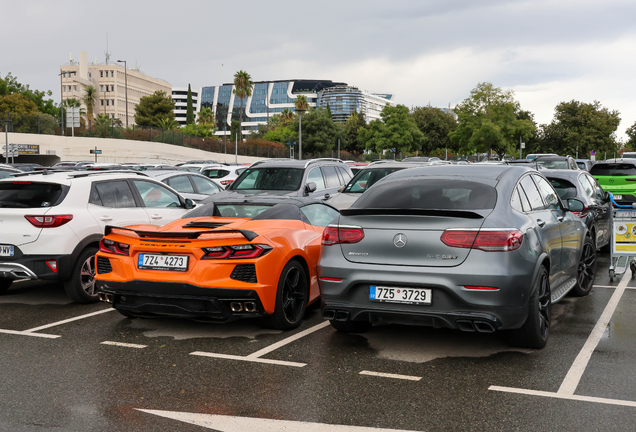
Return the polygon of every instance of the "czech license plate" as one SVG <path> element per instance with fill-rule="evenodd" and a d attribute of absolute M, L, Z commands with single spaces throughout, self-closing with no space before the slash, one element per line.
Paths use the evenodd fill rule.
<path fill-rule="evenodd" d="M 14 246 L 12 245 L 0 245 L 0 256 L 14 256 Z"/>
<path fill-rule="evenodd" d="M 171 271 L 187 271 L 188 267 L 188 256 L 184 255 L 166 255 L 144 254 L 139 254 L 138 261 L 138 268 L 141 269 L 166 270 Z"/>
<path fill-rule="evenodd" d="M 623 196 L 621 195 L 613 195 L 614 200 L 622 200 L 623 198 Z"/>
<path fill-rule="evenodd" d="M 379 286 L 372 286 L 370 288 L 369 299 L 382 302 L 417 304 L 431 304 L 432 289 L 416 288 L 393 287 Z"/>

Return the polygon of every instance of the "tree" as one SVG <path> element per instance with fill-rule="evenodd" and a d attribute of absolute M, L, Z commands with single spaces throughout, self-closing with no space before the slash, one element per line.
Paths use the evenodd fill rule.
<path fill-rule="evenodd" d="M 516 114 L 521 110 L 519 104 L 514 98 L 513 90 L 504 91 L 487 82 L 478 84 L 471 92 L 471 96 L 456 106 L 454 110 L 458 117 L 458 127 L 448 135 L 452 143 L 459 144 L 459 151 L 467 154 L 491 152 L 495 151 L 502 159 L 506 153 L 514 154 L 519 137 L 529 138 L 535 134 L 534 126 L 531 121 L 518 119 Z"/>
<path fill-rule="evenodd" d="M 309 110 L 309 104 L 307 99 L 305 95 L 298 95 L 294 103 L 296 111 L 305 111 Z"/>
<path fill-rule="evenodd" d="M 633 151 L 636 147 L 636 122 L 626 130 L 626 134 L 628 138 L 628 141 L 624 144 L 628 147 Z"/>
<path fill-rule="evenodd" d="M 205 125 L 211 128 L 216 129 L 216 122 L 213 110 L 209 107 L 202 107 L 198 115 L 198 124 Z"/>
<path fill-rule="evenodd" d="M 395 149 L 396 152 L 413 152 L 421 149 L 426 142 L 426 138 L 417 126 L 407 107 L 403 105 L 391 106 L 387 104 L 383 109 L 381 113 L 381 120 L 378 119 L 371 121 L 367 127 L 360 128 L 358 134 L 358 139 L 365 144 L 366 148 L 379 153 L 383 150 L 391 150 Z"/>
<path fill-rule="evenodd" d="M 195 120 L 194 116 L 194 112 L 192 104 L 193 103 L 192 98 L 192 96 L 191 87 L 189 83 L 188 87 L 187 98 L 187 106 L 186 121 L 186 125 L 194 124 Z"/>
<path fill-rule="evenodd" d="M 160 120 L 165 119 L 174 120 L 174 103 L 171 97 L 163 91 L 155 91 L 152 95 L 142 97 L 139 103 L 135 108 L 135 116 L 134 116 L 136 124 L 142 126 L 154 126 Z"/>
<path fill-rule="evenodd" d="M 214 137 L 214 130 L 210 128 L 209 124 L 202 123 L 196 124 L 192 123 L 180 129 L 180 131 L 184 134 L 202 137 L 205 138 Z"/>
<path fill-rule="evenodd" d="M 249 74 L 246 71 L 240 70 L 234 74 L 234 87 L 233 92 L 241 101 L 241 109 L 239 129 L 240 129 L 240 124 L 242 124 L 245 110 L 244 100 L 252 95 L 252 92 L 254 85 Z"/>
<path fill-rule="evenodd" d="M 342 149 L 355 154 L 361 154 L 365 148 L 364 143 L 359 140 L 358 135 L 360 129 L 368 127 L 363 113 L 359 113 L 355 109 L 344 124 L 343 131 L 343 136 Z"/>
<path fill-rule="evenodd" d="M 19 94 L 25 96 L 35 103 L 39 112 L 49 114 L 55 117 L 59 116 L 59 108 L 52 99 L 45 99 L 45 96 L 51 96 L 52 94 L 51 90 L 45 91 L 31 90 L 28 85 L 24 85 L 18 82 L 17 78 L 8 73 L 4 79 L 0 76 L 0 97 L 12 94 Z"/>
<path fill-rule="evenodd" d="M 421 132 L 426 136 L 427 140 L 426 144 L 422 147 L 422 153 L 427 155 L 432 153 L 436 149 L 444 149 L 448 148 L 456 150 L 458 149 L 452 144 L 448 136 L 449 133 L 457 128 L 457 122 L 452 114 L 448 114 L 440 109 L 429 105 L 424 107 L 416 107 L 411 110 L 411 114 Z"/>
<path fill-rule="evenodd" d="M 303 154 L 318 153 L 323 153 L 332 150 L 336 145 L 337 139 L 342 133 L 324 108 L 311 108 L 302 116 L 302 138 Z M 288 140 L 299 142 L 299 138 L 298 134 L 300 117 L 296 116 L 293 122 L 288 124 L 293 132 L 293 136 Z"/>
<path fill-rule="evenodd" d="M 283 110 L 278 117 L 281 125 L 287 125 L 294 120 L 294 112 L 287 108 L 284 108 Z"/>
<path fill-rule="evenodd" d="M 230 137 L 230 141 L 232 142 L 236 142 L 239 138 L 241 123 L 237 120 L 232 120 L 230 127 L 230 133 L 231 131 Z M 242 140 L 242 136 L 240 139 Z"/>
<path fill-rule="evenodd" d="M 89 125 L 89 129 L 91 128 L 94 115 L 93 112 L 95 105 L 97 94 L 97 90 L 95 86 L 89 85 L 84 88 L 84 95 L 82 98 L 82 100 L 86 106 L 86 112 L 87 120 Z"/>
<path fill-rule="evenodd" d="M 81 101 L 75 98 L 69 98 L 65 100 L 64 101 L 63 106 L 66 107 L 81 107 Z"/>
<path fill-rule="evenodd" d="M 37 106 L 31 99 L 24 95 L 16 93 L 14 93 L 4 96 L 0 96 L 0 113 L 25 114 L 37 114 L 38 110 Z"/>
<path fill-rule="evenodd" d="M 152 125 L 158 127 L 164 130 L 174 130 L 178 129 L 179 125 L 180 124 L 173 119 L 175 118 L 164 117 L 156 120 L 156 122 Z"/>
<path fill-rule="evenodd" d="M 578 153 L 588 155 L 592 151 L 613 153 L 618 151 L 620 146 L 617 141 L 615 133 L 620 123 L 620 115 L 618 111 L 611 111 L 601 106 L 600 102 L 584 103 L 573 100 L 569 102 L 562 102 L 556 106 L 553 121 L 548 125 L 542 125 L 543 146 L 556 153 L 561 154 L 575 155 L 578 147 Z"/>

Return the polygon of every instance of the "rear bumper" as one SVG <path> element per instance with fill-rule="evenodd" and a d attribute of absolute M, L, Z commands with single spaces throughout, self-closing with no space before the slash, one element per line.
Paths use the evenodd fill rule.
<path fill-rule="evenodd" d="M 16 254 L 16 257 L 0 257 L 0 277 L 10 279 L 29 279 L 34 280 L 38 279 L 51 280 L 63 280 L 70 274 L 71 260 L 70 255 L 30 255 Z M 54 260 L 57 264 L 57 271 L 53 271 L 45 262 Z"/>
<path fill-rule="evenodd" d="M 265 311 L 258 295 L 255 290 L 239 289 L 205 288 L 185 283 L 167 283 L 148 281 L 113 282 L 97 280 L 96 285 L 101 300 L 110 303 L 115 309 L 140 316 L 168 316 L 201 320 L 213 322 L 228 322 L 242 319 L 268 315 Z"/>

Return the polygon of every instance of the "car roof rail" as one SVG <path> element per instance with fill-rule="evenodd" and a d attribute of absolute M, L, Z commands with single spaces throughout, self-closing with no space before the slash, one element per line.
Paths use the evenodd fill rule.
<path fill-rule="evenodd" d="M 287 161 L 292 160 L 294 159 L 286 158 L 274 158 L 270 159 L 265 159 L 253 162 L 249 167 L 257 166 L 258 165 L 269 162 L 283 161 Z"/>
<path fill-rule="evenodd" d="M 69 177 L 72 178 L 88 177 L 88 176 L 108 174 L 123 174 L 121 173 L 139 175 L 145 177 L 150 177 L 142 171 L 128 170 L 109 170 L 101 169 L 103 170 L 87 171 L 75 171 L 69 172 Z"/>
<path fill-rule="evenodd" d="M 305 163 L 305 167 L 306 169 L 309 165 L 323 161 L 329 161 L 343 163 L 344 165 L 344 161 L 338 158 L 315 158 L 309 160 Z"/>

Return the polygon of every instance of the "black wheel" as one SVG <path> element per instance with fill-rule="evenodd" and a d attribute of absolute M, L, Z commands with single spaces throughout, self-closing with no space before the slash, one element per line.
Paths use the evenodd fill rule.
<path fill-rule="evenodd" d="M 98 249 L 90 246 L 80 253 L 72 271 L 70 279 L 64 281 L 65 290 L 68 296 L 75 302 L 84 304 L 93 303 L 99 301 L 97 292 L 95 288 L 95 255 Z"/>
<path fill-rule="evenodd" d="M 610 282 L 614 282 L 615 272 L 612 268 L 610 271 L 609 269 L 609 274 Z"/>
<path fill-rule="evenodd" d="M 299 326 L 304 315 L 309 295 L 309 282 L 303 266 L 297 260 L 291 260 L 286 265 L 281 273 L 277 290 L 275 312 L 270 318 L 272 327 L 283 330 L 293 329 Z"/>
<path fill-rule="evenodd" d="M 636 262 L 632 260 L 631 262 L 630 260 L 630 269 L 632 273 L 631 278 L 633 279 L 635 277 L 636 273 Z"/>
<path fill-rule="evenodd" d="M 551 316 L 551 294 L 548 273 L 545 267 L 541 266 L 535 283 L 534 290 L 529 302 L 529 312 L 527 320 L 519 329 L 511 330 L 509 334 L 509 342 L 514 346 L 528 348 L 540 349 L 546 346 L 549 337 L 549 333 Z"/>
<path fill-rule="evenodd" d="M 586 237 L 583 246 L 577 274 L 577 283 L 571 292 L 577 296 L 586 296 L 591 290 L 595 279 L 597 262 L 594 242 L 590 238 Z"/>
<path fill-rule="evenodd" d="M 11 286 L 13 281 L 12 279 L 0 278 L 0 294 L 2 294 L 6 292 L 10 287 Z"/>
<path fill-rule="evenodd" d="M 342 321 L 330 320 L 331 326 L 337 330 L 346 333 L 363 333 L 370 329 L 372 325 L 369 321 Z"/>

